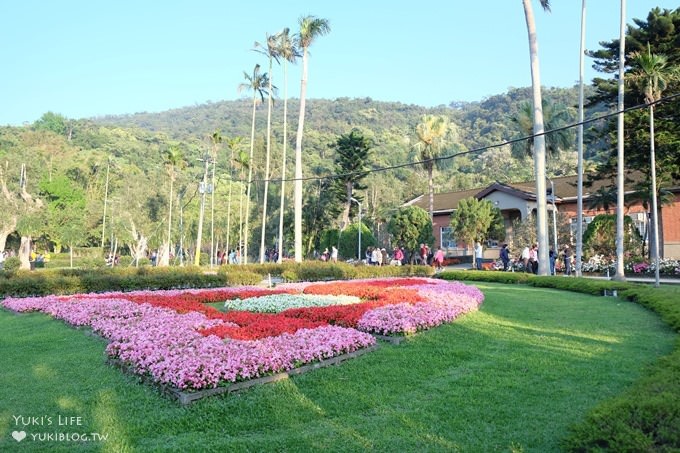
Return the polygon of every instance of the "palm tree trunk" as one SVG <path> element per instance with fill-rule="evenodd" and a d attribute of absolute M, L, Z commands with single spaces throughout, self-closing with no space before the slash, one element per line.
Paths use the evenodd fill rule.
<path fill-rule="evenodd" d="M 528 33 L 530 51 L 532 86 L 532 93 L 534 120 L 533 130 L 534 134 L 534 170 L 536 181 L 537 215 L 537 235 L 539 268 L 538 275 L 548 275 L 549 271 L 547 228 L 547 204 L 545 170 L 545 142 L 542 103 L 539 60 L 538 53 L 538 44 L 531 0 L 523 0 Z"/>
<path fill-rule="evenodd" d="M 284 59 L 284 101 L 283 124 L 283 146 L 282 159 L 281 182 L 280 210 L 279 221 L 278 246 L 278 262 L 281 263 L 283 258 L 283 231 L 284 211 L 285 193 L 286 171 L 287 134 L 287 60 Z"/>
<path fill-rule="evenodd" d="M 655 158 L 654 105 L 653 104 L 649 106 L 650 114 L 650 157 L 651 189 L 652 201 L 653 223 L 653 254 L 655 265 L 655 286 L 660 287 L 660 274 L 659 267 L 660 263 L 659 254 L 659 226 L 658 217 L 657 194 Z"/>
<path fill-rule="evenodd" d="M 230 174 L 228 194 L 227 213 L 227 229 L 225 251 L 228 253 L 230 249 L 230 237 L 231 219 L 232 197 L 233 173 L 231 166 L 233 166 L 233 147 L 231 152 L 230 167 Z"/>
<path fill-rule="evenodd" d="M 300 91 L 300 101 L 298 126 L 296 139 L 295 160 L 294 202 L 294 236 L 295 258 L 295 262 L 302 262 L 302 164 L 302 143 L 305 112 L 306 93 L 308 72 L 308 55 L 307 48 L 303 49 L 301 88 Z"/>
<path fill-rule="evenodd" d="M 215 152 L 212 159 L 212 164 L 211 187 L 211 245 L 210 268 L 212 268 L 215 261 L 215 257 L 216 251 L 214 233 L 214 208 L 215 186 L 215 175 L 216 155 L 217 153 Z"/>
<path fill-rule="evenodd" d="M 429 205 L 429 213 L 430 219 L 433 223 L 433 217 L 434 203 L 433 198 L 434 193 L 433 182 L 433 165 L 431 162 L 428 166 L 428 183 Z"/>
<path fill-rule="evenodd" d="M 584 63 L 585 41 L 586 19 L 586 0 L 582 0 L 581 29 L 579 67 L 579 103 L 578 118 L 579 124 L 577 138 L 577 206 L 577 220 L 576 255 L 575 272 L 577 277 L 582 276 L 583 222 L 583 139 L 584 128 L 583 124 L 584 118 Z M 559 252 L 555 249 L 555 253 Z"/>
<path fill-rule="evenodd" d="M 271 145 L 271 121 L 272 99 L 272 79 L 271 75 L 272 67 L 272 59 L 270 56 L 269 63 L 268 104 L 267 129 L 265 167 L 264 190 L 262 213 L 261 241 L 260 248 L 260 264 L 264 264 L 265 252 L 265 235 L 266 229 L 267 207 L 270 165 Z"/>
<path fill-rule="evenodd" d="M 162 254 L 159 258 L 159 266 L 165 266 L 169 265 L 169 260 L 171 245 L 170 247 L 171 241 L 172 219 L 173 189 L 174 177 L 171 173 L 170 178 L 170 186 L 168 219 L 168 223 L 167 240 Z"/>
<path fill-rule="evenodd" d="M 251 129 L 251 137 L 249 161 L 249 165 L 246 200 L 245 215 L 244 238 L 244 246 L 242 260 L 243 264 L 247 264 L 248 252 L 248 234 L 249 224 L 250 202 L 252 180 L 254 145 L 255 126 L 256 104 L 256 99 L 254 95 L 253 102 L 252 122 Z"/>
<path fill-rule="evenodd" d="M 619 69 L 618 88 L 618 112 L 617 143 L 617 205 L 616 212 L 617 216 L 616 229 L 616 271 L 614 279 L 620 281 L 625 281 L 624 264 L 624 193 L 625 189 L 624 182 L 624 89 L 625 57 L 625 22 L 626 0 L 621 0 L 620 23 Z"/>

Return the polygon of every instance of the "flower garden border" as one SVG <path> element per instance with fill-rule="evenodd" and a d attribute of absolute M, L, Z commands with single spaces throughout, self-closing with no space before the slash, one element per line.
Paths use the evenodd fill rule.
<path fill-rule="evenodd" d="M 287 371 L 261 377 L 233 383 L 223 386 L 206 389 L 190 391 L 184 391 L 172 386 L 166 385 L 159 385 L 152 380 L 138 374 L 134 373 L 131 367 L 116 359 L 107 359 L 106 363 L 116 367 L 126 374 L 141 380 L 142 382 L 160 390 L 162 394 L 169 396 L 178 401 L 180 405 L 187 406 L 201 399 L 217 395 L 234 393 L 246 390 L 254 386 L 275 382 L 321 368 L 332 366 L 377 350 L 380 346 L 377 344 L 351 352 L 301 366 Z"/>
<path fill-rule="evenodd" d="M 403 342 L 409 338 L 411 338 L 417 334 L 411 334 L 399 336 L 379 335 L 381 334 L 370 333 L 375 338 L 387 342 L 394 345 L 399 345 Z"/>

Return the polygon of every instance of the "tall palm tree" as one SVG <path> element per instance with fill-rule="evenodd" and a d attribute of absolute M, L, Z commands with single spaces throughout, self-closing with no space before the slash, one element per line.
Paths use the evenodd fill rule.
<path fill-rule="evenodd" d="M 277 35 L 277 51 L 283 60 L 284 84 L 284 101 L 283 124 L 283 145 L 282 156 L 280 208 L 278 242 L 278 262 L 281 263 L 283 258 L 283 231 L 284 209 L 285 195 L 287 144 L 287 108 L 288 104 L 287 87 L 287 62 L 295 63 L 300 54 L 289 34 L 289 29 L 287 27 Z"/>
<path fill-rule="evenodd" d="M 433 170 L 436 163 L 442 152 L 447 145 L 447 138 L 450 128 L 450 123 L 448 117 L 441 115 L 425 115 L 415 129 L 417 141 L 413 147 L 419 152 L 419 156 L 428 175 L 429 211 L 430 219 L 433 220 L 433 201 L 434 197 L 433 178 Z"/>
<path fill-rule="evenodd" d="M 184 165 L 184 158 L 181 150 L 178 146 L 174 145 L 164 150 L 164 163 L 167 170 L 170 183 L 169 193 L 168 220 L 168 226 L 166 242 L 164 245 L 163 250 L 159 259 L 159 266 L 165 266 L 169 265 L 169 260 L 172 237 L 172 230 L 173 188 L 176 177 L 176 169 Z"/>
<path fill-rule="evenodd" d="M 239 171 L 240 175 L 239 178 L 242 183 L 244 179 L 244 171 L 250 168 L 250 161 L 248 155 L 245 150 L 237 150 L 237 155 L 234 160 L 234 163 L 239 167 Z M 243 191 L 241 187 L 239 202 L 239 238 L 237 248 L 241 253 L 241 248 L 244 244 L 243 235 Z M 242 258 L 238 264 L 243 264 Z"/>
<path fill-rule="evenodd" d="M 215 169 L 219 144 L 222 143 L 222 137 L 220 131 L 216 131 L 211 135 L 212 149 L 212 154 L 211 158 L 212 162 L 211 189 L 211 245 L 210 268 L 214 264 L 216 252 L 215 250 L 214 231 L 214 208 L 215 184 Z"/>
<path fill-rule="evenodd" d="M 273 100 L 273 95 L 276 88 L 272 84 L 272 68 L 274 59 L 278 63 L 280 58 L 277 46 L 277 36 L 266 34 L 266 46 L 257 42 L 255 44 L 255 50 L 266 55 L 268 59 L 269 67 L 268 89 L 267 87 L 268 97 L 267 130 L 266 141 L 265 172 L 262 210 L 261 242 L 260 245 L 260 264 L 264 263 L 265 253 L 265 237 L 267 209 L 270 166 L 271 146 L 271 115 Z"/>
<path fill-rule="evenodd" d="M 298 126 L 296 139 L 295 158 L 294 206 L 294 230 L 295 262 L 302 262 L 302 145 L 305 111 L 305 107 L 308 73 L 308 50 L 317 37 L 324 35 L 330 32 L 330 26 L 328 20 L 309 15 L 299 18 L 299 25 L 300 29 L 297 38 L 297 45 L 302 51 L 302 60 L 303 64 L 301 82 Z"/>
<path fill-rule="evenodd" d="M 617 121 L 617 181 L 616 238 L 616 266 L 614 279 L 620 281 L 625 281 L 624 264 L 624 245 L 625 241 L 624 208 L 625 178 L 624 157 L 624 86 L 625 64 L 625 34 L 626 28 L 625 24 L 626 0 L 621 0 L 620 7 L 620 24 L 618 82 L 618 95 L 617 108 L 618 112 Z"/>
<path fill-rule="evenodd" d="M 548 248 L 547 201 L 545 171 L 546 152 L 544 132 L 540 72 L 538 52 L 538 44 L 532 4 L 532 0 L 523 0 L 524 9 L 528 35 L 530 52 L 532 85 L 533 117 L 534 121 L 533 132 L 535 136 L 534 143 L 534 170 L 536 182 L 537 212 L 537 240 L 539 248 L 539 265 L 538 274 L 547 276 L 549 272 Z M 545 11 L 550 11 L 549 0 L 540 0 L 540 4 Z"/>
<path fill-rule="evenodd" d="M 233 181 L 234 177 L 233 172 L 233 168 L 236 163 L 234 157 L 235 152 L 240 151 L 242 139 L 242 137 L 238 137 L 228 138 L 226 141 L 227 147 L 230 151 L 229 172 L 230 177 L 228 193 L 227 210 L 227 231 L 226 244 L 225 248 L 227 252 L 230 250 L 231 242 L 230 243 L 231 223 L 232 192 Z"/>
<path fill-rule="evenodd" d="M 630 55 L 630 62 L 637 68 L 629 76 L 629 82 L 637 87 L 643 95 L 645 102 L 649 107 L 650 153 L 650 173 L 651 185 L 650 189 L 652 204 L 652 230 L 653 234 L 652 249 L 653 258 L 655 262 L 655 286 L 659 287 L 659 234 L 658 211 L 655 150 L 654 111 L 655 103 L 660 100 L 665 89 L 670 81 L 678 79 L 678 70 L 669 64 L 668 59 L 664 54 L 651 54 L 651 48 L 648 42 L 648 53 L 636 52 Z"/>
<path fill-rule="evenodd" d="M 267 73 L 262 74 L 260 71 L 260 65 L 256 63 L 251 76 L 244 71 L 244 76 L 248 83 L 239 84 L 239 91 L 248 90 L 253 90 L 253 104 L 251 130 L 250 150 L 249 159 L 245 217 L 243 252 L 242 262 L 247 265 L 248 249 L 248 238 L 250 205 L 250 200 L 252 181 L 254 146 L 256 109 L 258 104 L 264 101 L 264 96 L 268 94 L 267 87 L 269 80 Z"/>
<path fill-rule="evenodd" d="M 577 277 L 581 277 L 582 261 L 583 239 L 583 159 L 584 153 L 583 148 L 584 122 L 584 69 L 585 47 L 586 15 L 586 0 L 582 0 L 581 23 L 580 48 L 579 57 L 579 93 L 578 116 L 577 149 L 577 222 L 575 264 L 575 272 Z"/>

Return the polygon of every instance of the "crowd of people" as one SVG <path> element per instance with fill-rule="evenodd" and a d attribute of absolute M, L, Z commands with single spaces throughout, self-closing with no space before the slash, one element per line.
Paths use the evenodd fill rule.
<path fill-rule="evenodd" d="M 538 273 L 539 261 L 538 244 L 535 243 L 530 246 L 525 246 L 522 250 L 517 259 L 512 260 L 508 244 L 503 244 L 499 253 L 499 258 L 502 264 L 504 271 L 519 270 L 536 274 Z M 574 267 L 574 257 L 570 247 L 567 245 L 560 251 L 555 252 L 554 247 L 550 247 L 549 254 L 549 267 L 551 275 L 555 275 L 559 271 L 563 271 L 564 275 L 570 276 Z"/>

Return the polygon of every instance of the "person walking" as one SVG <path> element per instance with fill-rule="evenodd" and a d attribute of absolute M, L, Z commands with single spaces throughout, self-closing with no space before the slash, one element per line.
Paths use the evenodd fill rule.
<path fill-rule="evenodd" d="M 522 251 L 521 254 L 521 258 L 524 270 L 524 272 L 530 272 L 530 248 L 527 246 L 525 246 Z"/>
<path fill-rule="evenodd" d="M 443 267 L 444 257 L 444 253 L 441 247 L 440 246 L 434 256 L 434 261 L 436 269 L 436 273 L 441 271 Z"/>
<path fill-rule="evenodd" d="M 565 276 L 570 276 L 571 274 L 571 252 L 569 247 L 565 246 L 563 253 L 564 263 L 564 268 Z"/>
<path fill-rule="evenodd" d="M 534 244 L 529 251 L 529 259 L 531 267 L 531 271 L 532 273 L 537 274 L 538 268 L 538 245 Z"/>
<path fill-rule="evenodd" d="M 483 249 L 483 248 L 479 240 L 476 244 L 475 248 L 476 268 L 478 270 L 482 270 Z"/>
<path fill-rule="evenodd" d="M 502 262 L 503 266 L 503 270 L 506 271 L 508 270 L 509 262 L 510 261 L 509 254 L 508 246 L 507 244 L 503 244 L 500 251 L 499 256 Z"/>

